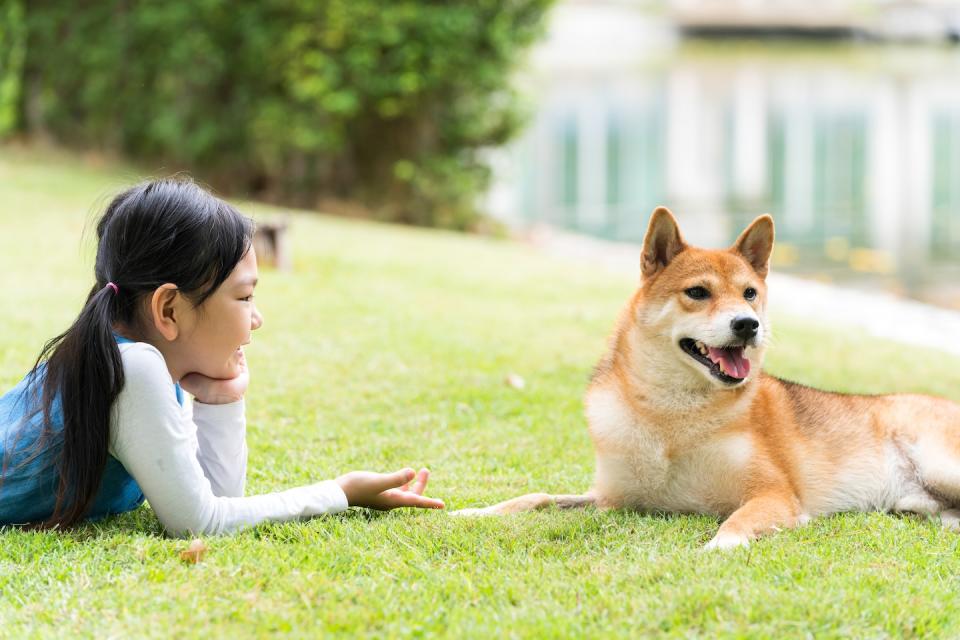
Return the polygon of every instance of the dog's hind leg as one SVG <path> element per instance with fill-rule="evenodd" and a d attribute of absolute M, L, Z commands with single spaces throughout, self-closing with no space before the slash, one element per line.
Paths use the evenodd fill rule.
<path fill-rule="evenodd" d="M 920 485 L 919 491 L 922 495 L 904 495 L 894 509 L 932 515 L 940 514 L 941 523 L 946 529 L 960 530 L 960 405 L 944 399 L 916 396 L 893 396 L 893 414 L 903 423 L 899 429 L 902 438 L 894 441 L 901 453 L 910 463 Z"/>
<path fill-rule="evenodd" d="M 465 516 L 503 515 L 543 509 L 554 505 L 562 509 L 582 508 L 596 504 L 596 498 L 593 494 L 573 495 L 554 495 L 543 493 L 535 493 L 525 495 L 493 505 L 481 508 L 470 508 L 454 511 L 449 515 Z"/>
<path fill-rule="evenodd" d="M 940 512 L 940 521 L 943 528 L 951 531 L 960 532 L 960 510 L 954 509 L 948 509 Z"/>

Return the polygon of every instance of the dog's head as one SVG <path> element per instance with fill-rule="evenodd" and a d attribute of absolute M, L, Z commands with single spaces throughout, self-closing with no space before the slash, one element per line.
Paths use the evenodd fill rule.
<path fill-rule="evenodd" d="M 774 225 L 770 215 L 758 216 L 729 249 L 707 250 L 686 245 L 672 212 L 662 207 L 654 210 L 644 241 L 641 263 L 642 285 L 634 303 L 634 318 L 650 358 L 641 357 L 637 363 L 648 362 L 660 377 L 676 380 L 695 376 L 718 388 L 730 389 L 739 387 L 758 376 L 769 332 L 766 316 L 766 278 L 774 239 Z"/>

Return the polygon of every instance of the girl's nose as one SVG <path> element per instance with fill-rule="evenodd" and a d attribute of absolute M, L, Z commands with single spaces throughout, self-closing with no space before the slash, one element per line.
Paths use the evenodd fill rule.
<path fill-rule="evenodd" d="M 260 328 L 263 324 L 263 317 L 255 305 L 253 311 L 251 318 L 251 329 L 256 330 Z"/>

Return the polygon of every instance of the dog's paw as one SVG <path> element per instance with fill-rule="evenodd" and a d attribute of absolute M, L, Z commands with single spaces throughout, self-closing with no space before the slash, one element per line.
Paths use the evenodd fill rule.
<path fill-rule="evenodd" d="M 939 515 L 942 527 L 950 531 L 960 532 L 960 510 L 954 509 L 943 510 Z"/>
<path fill-rule="evenodd" d="M 747 547 L 751 541 L 749 537 L 738 534 L 724 532 L 720 532 L 704 546 L 704 551 L 719 550 L 727 550 L 742 547 Z"/>

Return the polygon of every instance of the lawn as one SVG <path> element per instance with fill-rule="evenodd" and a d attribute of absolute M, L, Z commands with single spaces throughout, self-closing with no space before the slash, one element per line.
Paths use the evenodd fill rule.
<path fill-rule="evenodd" d="M 389 637 L 745 637 L 955 637 L 960 635 L 960 538 L 921 518 L 859 513 L 828 518 L 726 554 L 700 551 L 718 527 L 715 518 L 594 511 L 549 511 L 500 519 L 460 520 L 439 512 L 374 513 L 359 509 L 303 522 L 259 526 L 229 538 L 208 538 L 209 553 L 197 566 L 179 560 L 185 541 L 166 539 L 148 506 L 131 513 L 58 534 L 0 530 L 0 635 L 7 637 L 258 637 L 277 632 L 304 637 L 368 634 Z M 346 470 L 428 465 L 434 474 L 429 491 L 453 508 L 482 505 L 531 491 L 578 492 L 590 486 L 593 458 L 581 411 L 581 395 L 619 307 L 636 279 L 553 259 L 506 241 L 296 213 L 291 216 L 294 258 L 292 273 L 263 270 L 256 297 L 266 320 L 247 353 L 254 377 L 247 397 L 250 453 L 248 493 L 265 492 L 333 477 Z M 75 316 L 92 280 L 92 241 L 80 238 L 110 194 L 137 179 L 136 169 L 59 153 L 0 147 L 0 388 L 7 390 L 27 371 L 44 341 L 62 330 Z M 778 317 L 767 370 L 806 383 L 850 392 L 922 391 L 960 398 L 960 361 L 935 352 L 876 342 L 855 332 L 823 329 Z M 268 207 L 241 204 L 258 218 L 276 213 Z M 511 372 L 527 381 L 522 391 L 504 383 Z"/>

